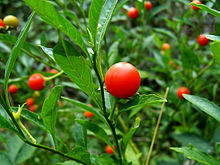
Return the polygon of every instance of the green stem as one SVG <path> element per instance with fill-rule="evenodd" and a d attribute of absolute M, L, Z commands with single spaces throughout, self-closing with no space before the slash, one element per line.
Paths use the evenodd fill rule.
<path fill-rule="evenodd" d="M 45 81 L 48 81 L 53 79 L 63 74 L 64 72 L 65 71 L 60 71 L 60 72 L 52 76 L 48 77 L 44 77 Z"/>
<path fill-rule="evenodd" d="M 21 121 L 20 119 L 17 120 L 19 127 L 20 125 L 20 127 L 30 139 L 32 142 L 32 143 L 36 144 L 37 143 L 36 139 L 32 137 L 32 136 L 29 132 L 25 127 Z"/>
<path fill-rule="evenodd" d="M 189 83 L 191 89 L 195 80 L 196 80 L 201 76 L 212 66 L 214 62 L 214 58 L 212 58 L 210 62 L 207 64 L 209 65 L 207 65 L 199 72 L 195 78 L 193 78 Z"/>
<path fill-rule="evenodd" d="M 118 99 L 114 97 L 113 104 L 109 118 L 111 122 L 112 121 L 113 121 L 114 114 L 117 106 L 118 100 Z"/>
<path fill-rule="evenodd" d="M 96 62 L 96 58 L 97 52 L 95 52 L 95 54 L 93 56 L 93 67 L 95 71 L 98 78 L 99 83 L 100 85 L 102 100 L 103 104 L 103 108 L 104 116 L 109 125 L 113 135 L 114 140 L 116 144 L 116 147 L 117 149 L 120 162 L 120 165 L 122 165 L 122 158 L 121 151 L 119 146 L 118 139 L 116 133 L 115 128 L 111 122 L 108 118 L 108 115 L 106 111 L 105 101 L 104 92 L 103 82 L 102 82 L 99 72 L 97 68 Z"/>

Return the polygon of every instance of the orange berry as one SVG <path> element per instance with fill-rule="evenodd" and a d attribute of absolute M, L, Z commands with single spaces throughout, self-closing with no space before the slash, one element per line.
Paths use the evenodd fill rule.
<path fill-rule="evenodd" d="M 84 114 L 87 118 L 91 118 L 93 115 L 94 114 L 88 111 L 85 111 Z"/>
<path fill-rule="evenodd" d="M 113 154 L 114 152 L 110 145 L 107 145 L 105 149 L 108 154 Z M 114 145 L 113 148 L 115 149 Z"/>
<path fill-rule="evenodd" d="M 27 106 L 29 106 L 29 107 L 35 104 L 34 103 L 34 102 L 33 98 L 28 98 L 26 101 Z"/>

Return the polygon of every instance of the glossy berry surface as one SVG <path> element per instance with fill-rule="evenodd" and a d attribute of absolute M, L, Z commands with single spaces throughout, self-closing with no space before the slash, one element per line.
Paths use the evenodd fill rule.
<path fill-rule="evenodd" d="M 132 19 L 136 19 L 138 17 L 139 13 L 137 9 L 137 8 L 132 7 L 132 9 L 131 7 L 128 11 L 128 16 Z"/>
<path fill-rule="evenodd" d="M 26 101 L 26 105 L 30 107 L 30 106 L 34 105 L 34 102 L 33 98 L 28 98 Z"/>
<path fill-rule="evenodd" d="M 165 52 L 168 48 L 169 51 L 171 48 L 170 44 L 168 43 L 164 43 L 162 47 L 162 48 Z"/>
<path fill-rule="evenodd" d="M 18 89 L 16 85 L 12 84 L 13 85 L 10 85 L 8 89 L 9 93 L 13 94 L 17 92 L 18 90 Z"/>
<path fill-rule="evenodd" d="M 145 9 L 150 10 L 151 10 L 152 7 L 152 3 L 149 1 L 145 1 L 144 4 Z"/>
<path fill-rule="evenodd" d="M 7 16 L 3 19 L 5 25 L 6 25 L 10 27 L 17 28 L 19 23 L 18 19 L 16 19 L 18 18 L 12 15 L 9 15 Z"/>
<path fill-rule="evenodd" d="M 200 34 L 197 39 L 199 45 L 204 46 L 208 45 L 209 41 L 209 38 L 208 40 L 204 34 Z"/>
<path fill-rule="evenodd" d="M 118 98 L 127 98 L 132 96 L 136 93 L 139 88 L 141 80 L 140 77 L 138 70 L 131 64 L 126 62 L 120 62 L 113 65 L 112 65 L 106 73 L 105 78 L 105 84 L 107 89 L 110 94 Z"/>
<path fill-rule="evenodd" d="M 177 96 L 182 99 L 184 98 L 183 95 L 184 94 L 189 94 L 189 90 L 185 87 L 180 87 L 177 91 Z"/>
<path fill-rule="evenodd" d="M 28 83 L 29 87 L 33 90 L 39 91 L 44 89 L 45 87 L 45 81 L 41 74 L 40 73 L 36 73 L 32 75 L 31 75 L 28 81 Z"/>
<path fill-rule="evenodd" d="M 55 74 L 58 73 L 56 69 L 51 69 L 50 72 L 51 73 Z"/>
<path fill-rule="evenodd" d="M 110 147 L 112 146 L 107 145 L 105 149 L 108 154 L 113 154 L 114 152 L 112 148 Z M 113 148 L 115 149 L 114 145 Z"/>
<path fill-rule="evenodd" d="M 2 19 L 0 19 L 0 29 L 4 28 L 5 26 L 5 25 Z"/>
<path fill-rule="evenodd" d="M 30 111 L 33 112 L 38 108 L 34 105 L 33 105 L 31 106 L 30 107 Z"/>
<path fill-rule="evenodd" d="M 198 0 L 193 0 L 192 3 L 199 4 L 200 4 L 202 3 Z M 191 6 L 193 10 L 198 10 L 199 8 L 193 5 Z"/>
<path fill-rule="evenodd" d="M 84 112 L 85 117 L 90 118 L 93 116 L 93 113 L 92 113 L 88 111 Z"/>

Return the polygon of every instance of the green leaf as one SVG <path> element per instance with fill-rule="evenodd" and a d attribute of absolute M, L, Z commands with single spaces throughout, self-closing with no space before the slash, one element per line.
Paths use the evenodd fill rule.
<path fill-rule="evenodd" d="M 8 156 L 11 161 L 11 162 L 15 162 L 16 157 L 23 145 L 23 142 L 15 135 L 12 136 L 7 139 L 8 152 L 7 150 L 8 154 Z"/>
<path fill-rule="evenodd" d="M 166 5 L 161 5 L 158 7 L 153 8 L 153 9 L 149 14 L 148 18 L 147 19 L 148 21 L 152 19 L 154 16 L 166 9 L 170 7 L 169 4 L 164 4 Z"/>
<path fill-rule="evenodd" d="M 98 30 L 97 38 L 95 42 L 97 43 L 97 48 L 98 62 L 99 70 L 102 70 L 100 69 L 101 67 L 101 60 L 102 62 L 101 57 L 101 48 L 102 42 L 108 26 L 112 17 L 114 10 L 117 4 L 118 0 L 107 0 L 109 1 L 105 1 L 105 3 L 102 9 L 102 10 L 99 21 L 100 28 Z M 102 78 L 103 80 L 103 77 Z"/>
<path fill-rule="evenodd" d="M 123 9 L 123 6 L 130 0 L 121 0 L 118 4 L 114 12 L 114 16 L 119 12 L 122 7 Z"/>
<path fill-rule="evenodd" d="M 6 154 L 2 152 L 0 152 L 0 161 L 2 165 L 11 165 L 12 164 L 10 160 L 8 158 Z"/>
<path fill-rule="evenodd" d="M 42 118 L 40 118 L 40 116 L 38 114 L 34 113 L 29 110 L 23 108 L 22 113 L 21 111 L 21 116 L 27 120 L 31 122 L 42 129 L 48 132 L 47 128 L 44 126 Z M 15 112 L 16 112 L 18 111 L 18 107 L 14 108 L 13 106 L 12 110 Z"/>
<path fill-rule="evenodd" d="M 4 79 L 5 77 L 4 85 L 5 93 L 6 103 L 7 103 L 9 107 L 10 105 L 8 97 L 8 81 L 12 70 L 15 63 L 16 59 L 19 54 L 22 47 L 25 41 L 25 39 L 28 33 L 28 31 L 30 27 L 34 14 L 33 12 L 29 17 L 27 22 L 25 26 L 19 35 L 18 39 L 14 47 L 13 48 L 13 49 L 7 62 L 5 70 L 5 74 Z"/>
<path fill-rule="evenodd" d="M 143 107 L 147 105 L 152 104 L 163 102 L 164 102 L 168 101 L 165 99 L 161 96 L 160 96 L 153 94 L 147 94 L 149 95 L 144 94 L 142 95 L 135 96 L 135 97 L 131 99 L 133 100 L 131 100 L 124 105 L 122 106 L 122 110 L 119 111 L 122 112 L 132 109 L 132 108 Z"/>
<path fill-rule="evenodd" d="M 57 103 L 59 98 L 62 91 L 62 87 L 60 86 L 55 86 L 51 91 L 49 95 L 45 100 L 43 104 L 41 114 L 40 114 L 42 118 L 43 122 L 45 126 L 50 132 L 52 135 L 53 137 L 55 134 L 55 127 L 57 115 Z"/>
<path fill-rule="evenodd" d="M 75 124 L 74 133 L 74 137 L 76 144 L 85 148 L 87 148 L 87 132 L 86 128 L 82 126 L 76 122 Z M 77 117 L 77 119 L 83 119 L 82 115 L 80 114 L 78 114 Z"/>
<path fill-rule="evenodd" d="M 72 151 L 66 154 L 65 155 L 69 156 L 78 160 L 79 160 L 87 165 L 91 165 L 90 154 L 85 148 L 80 146 L 77 146 L 73 148 Z"/>
<path fill-rule="evenodd" d="M 186 146 L 192 145 L 199 149 L 200 150 L 204 152 L 211 153 L 212 153 L 214 149 L 212 145 L 206 141 L 201 137 L 195 134 L 187 133 L 184 134 L 173 134 L 172 137 L 183 146 L 184 146 L 188 147 Z"/>
<path fill-rule="evenodd" d="M 64 33 L 69 37 L 88 55 L 88 53 L 85 45 L 78 30 L 64 17 L 59 14 L 57 10 L 51 2 L 44 0 L 24 0 L 27 5 L 28 5 L 47 23 L 58 29 Z"/>
<path fill-rule="evenodd" d="M 220 162 L 214 158 L 210 155 L 195 148 L 187 147 L 178 148 L 176 147 L 171 147 L 171 149 L 182 154 L 188 158 L 191 159 L 195 160 L 206 165 L 220 165 Z"/>
<path fill-rule="evenodd" d="M 194 69 L 192 68 L 196 66 L 197 68 L 199 65 L 199 61 L 198 57 L 186 43 L 182 43 L 180 47 L 181 57 L 181 59 L 183 66 L 184 69 Z"/>
<path fill-rule="evenodd" d="M 155 31 L 159 33 L 161 33 L 168 36 L 169 37 L 175 40 L 176 41 L 178 41 L 176 36 L 174 35 L 176 34 L 174 34 L 170 31 L 166 29 L 160 28 L 154 28 Z"/>
<path fill-rule="evenodd" d="M 67 101 L 73 104 L 74 105 L 79 107 L 94 114 L 94 116 L 95 116 L 101 120 L 102 121 L 106 123 L 107 125 L 107 122 L 105 118 L 104 118 L 102 114 L 100 114 L 96 108 L 88 106 L 88 105 L 79 101 L 72 99 L 70 99 L 66 97 L 60 97 L 63 99 L 66 101 Z"/>
<path fill-rule="evenodd" d="M 54 63 L 55 61 L 55 60 L 53 56 L 53 49 L 51 48 L 47 48 L 41 45 L 39 45 L 39 46 L 44 53 L 47 57 L 49 59 L 53 61 Z"/>
<path fill-rule="evenodd" d="M 57 163 L 57 165 L 83 165 L 80 163 L 78 163 L 74 161 L 66 161 L 62 163 Z"/>
<path fill-rule="evenodd" d="M 214 42 L 210 44 L 210 48 L 214 56 L 215 62 L 219 64 L 220 66 L 220 53 L 219 55 L 220 49 L 220 42 Z"/>
<path fill-rule="evenodd" d="M 220 108 L 215 104 L 204 98 L 198 96 L 190 95 L 183 94 L 184 98 L 190 102 L 195 105 L 201 110 L 214 118 L 220 122 Z"/>
<path fill-rule="evenodd" d="M 90 5 L 89 12 L 89 28 L 93 38 L 93 41 L 96 41 L 98 26 L 101 13 L 103 6 L 105 2 L 105 0 L 92 0 L 91 7 Z"/>
<path fill-rule="evenodd" d="M 197 7 L 198 7 L 203 10 L 204 10 L 213 15 L 220 18 L 220 12 L 216 10 L 210 8 L 203 4 L 199 4 L 191 3 L 189 4 Z"/>
<path fill-rule="evenodd" d="M 84 91 L 87 95 L 91 97 L 96 104 L 101 108 L 101 104 L 97 97 L 96 98 L 91 71 L 91 70 L 85 59 L 75 48 L 70 42 L 64 40 L 64 44 L 59 44 L 55 47 L 53 51 L 55 60 L 56 62 L 65 73 L 70 77 L 72 81 Z"/>
<path fill-rule="evenodd" d="M 220 42 L 220 36 L 212 35 L 207 34 L 205 35 L 207 39 L 208 38 L 210 40 L 216 41 Z"/>
<path fill-rule="evenodd" d="M 109 145 L 112 145 L 107 134 L 106 133 L 103 128 L 102 128 L 98 125 L 94 123 L 88 122 L 90 121 L 82 120 L 75 120 L 75 121 L 92 132 L 99 138 Z"/>
<path fill-rule="evenodd" d="M 101 155 L 92 155 L 92 163 L 95 165 L 116 165 L 116 164 L 113 158 L 112 158 L 107 154 L 103 154 Z"/>
<path fill-rule="evenodd" d="M 16 133 L 17 131 L 16 130 L 9 121 L 7 121 L 0 113 L 0 128 L 2 128 L 7 129 Z"/>
<path fill-rule="evenodd" d="M 123 140 L 124 148 L 124 152 L 125 152 L 129 141 L 130 141 L 137 128 L 139 127 L 140 123 L 140 118 L 136 118 L 135 126 L 129 130 L 129 131 L 126 136 L 124 136 Z"/>

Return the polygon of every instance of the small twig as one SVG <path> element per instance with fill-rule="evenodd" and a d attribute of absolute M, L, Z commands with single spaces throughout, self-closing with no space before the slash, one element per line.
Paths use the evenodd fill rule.
<path fill-rule="evenodd" d="M 147 159 L 146 164 L 147 165 L 149 164 L 151 154 L 153 147 L 155 141 L 159 126 L 161 120 L 164 107 L 166 102 L 163 102 L 160 113 L 157 123 L 153 137 L 150 148 Z M 166 99 L 168 94 L 169 88 L 167 88 L 166 91 L 164 98 L 165 99 Z"/>

